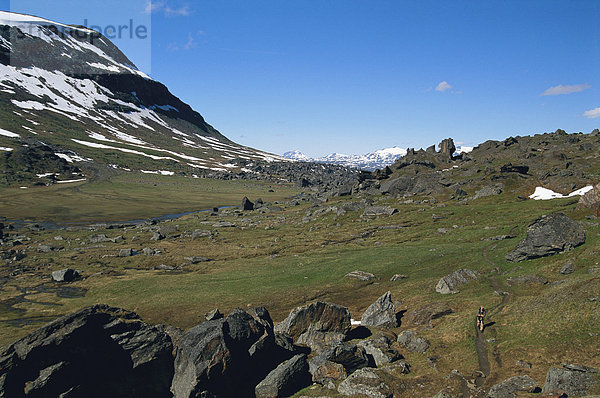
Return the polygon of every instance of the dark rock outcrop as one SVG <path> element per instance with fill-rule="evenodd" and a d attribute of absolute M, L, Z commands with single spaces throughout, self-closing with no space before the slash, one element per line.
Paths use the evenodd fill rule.
<path fill-rule="evenodd" d="M 560 213 L 540 217 L 528 226 L 526 238 L 512 251 L 506 255 L 506 259 L 511 262 L 517 262 L 552 255 L 570 250 L 584 243 L 585 241 L 585 228 L 579 223 Z"/>
<path fill-rule="evenodd" d="M 358 369 L 369 366 L 369 358 L 363 348 L 351 343 L 346 342 L 333 345 L 321 352 L 310 360 L 310 365 L 311 369 L 314 369 L 325 361 L 328 361 L 342 365 L 347 373 L 350 374 Z"/>
<path fill-rule="evenodd" d="M 384 328 L 393 328 L 398 326 L 396 315 L 396 309 L 394 304 L 391 299 L 391 293 L 389 290 L 366 309 L 361 318 L 361 326 L 370 326 Z"/>
<path fill-rule="evenodd" d="M 0 353 L 0 397 L 35 397 L 82 396 L 89 397 L 169 397 L 169 388 L 173 374 L 172 341 L 168 334 L 157 327 L 144 324 L 135 313 L 102 305 L 95 305 L 57 319 L 11 345 L 3 347 Z"/>
<path fill-rule="evenodd" d="M 182 336 L 177 346 L 175 362 L 175 370 L 171 390 L 176 397 L 225 396 L 245 396 L 253 394 L 256 385 L 281 361 L 287 359 L 276 344 L 271 319 L 266 309 L 261 307 L 247 311 L 237 308 L 224 318 L 208 321 L 190 329 Z"/>
<path fill-rule="evenodd" d="M 55 271 L 52 272 L 52 279 L 57 282 L 70 282 L 80 278 L 81 276 L 79 272 L 79 271 L 69 268 L 64 269 Z"/>
<path fill-rule="evenodd" d="M 254 210 L 254 203 L 250 201 L 247 197 L 242 198 L 241 209 L 245 211 L 249 211 Z"/>
<path fill-rule="evenodd" d="M 381 335 L 374 338 L 360 341 L 356 346 L 363 348 L 368 357 L 372 365 L 379 367 L 396 361 L 404 357 L 395 349 L 391 347 L 392 342 L 388 337 Z"/>
<path fill-rule="evenodd" d="M 562 390 L 570 396 L 583 396 L 592 393 L 600 393 L 600 372 L 596 369 L 580 365 L 567 364 L 563 364 L 561 368 L 550 368 L 547 374 L 545 383 L 542 391 L 546 392 L 558 390 Z"/>
<path fill-rule="evenodd" d="M 311 376 L 308 370 L 308 365 L 306 355 L 300 354 L 282 363 L 272 371 L 256 386 L 255 391 L 256 398 L 275 398 L 292 395 L 297 391 L 309 385 L 311 381 Z"/>

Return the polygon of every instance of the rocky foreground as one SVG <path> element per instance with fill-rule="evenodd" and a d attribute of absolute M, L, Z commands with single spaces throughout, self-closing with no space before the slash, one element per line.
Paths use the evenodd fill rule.
<path fill-rule="evenodd" d="M 0 351 L 0 397 L 278 397 L 289 396 L 315 382 L 342 396 L 390 397 L 402 395 L 404 388 L 402 376 L 411 372 L 411 365 L 404 360 L 402 353 L 408 351 L 424 353 L 429 349 L 429 342 L 411 330 L 395 335 L 401 316 L 387 291 L 363 313 L 361 326 L 352 327 L 349 309 L 342 306 L 318 301 L 293 310 L 285 320 L 274 326 L 268 311 L 263 307 L 234 310 L 225 317 L 216 310 L 206 315 L 206 321 L 186 331 L 163 325 L 152 326 L 145 323 L 133 312 L 104 305 L 96 305 L 59 318 Z M 515 376 L 491 387 L 486 396 L 496 398 L 515 397 L 522 392 L 531 393 L 544 392 L 546 397 L 582 396 L 600 390 L 600 372 L 596 369 L 576 364 L 564 364 L 549 369 L 544 383 L 538 383 L 527 375 Z M 412 316 L 425 316 L 424 323 L 444 314 L 436 311 Z M 455 396 L 443 390 L 436 394 L 437 398 Z"/>

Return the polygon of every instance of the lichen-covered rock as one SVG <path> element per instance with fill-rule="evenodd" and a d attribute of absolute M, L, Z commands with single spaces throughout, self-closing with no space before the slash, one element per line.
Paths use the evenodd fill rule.
<path fill-rule="evenodd" d="M 307 360 L 305 354 L 299 354 L 284 362 L 279 365 L 272 371 L 256 386 L 255 391 L 256 398 L 275 398 L 292 395 L 296 392 L 310 384 L 311 380 L 311 376 L 309 372 Z"/>
<path fill-rule="evenodd" d="M 517 247 L 506 255 L 506 260 L 512 262 L 517 262 L 552 255 L 570 250 L 584 243 L 585 243 L 585 229 L 581 223 L 574 221 L 565 215 L 560 213 L 540 217 L 528 226 L 526 238 L 516 246 Z"/>
<path fill-rule="evenodd" d="M 551 368 L 548 370 L 544 386 L 542 391 L 546 392 L 558 390 L 562 390 L 570 396 L 583 396 L 592 393 L 600 393 L 600 373 L 597 369 L 581 365 L 567 364 L 563 364 L 561 368 Z"/>
<path fill-rule="evenodd" d="M 283 333 L 288 335 L 296 341 L 300 336 L 310 330 L 331 333 L 337 333 L 346 334 L 350 328 L 350 313 L 347 308 L 336 304 L 321 302 L 318 301 L 292 310 L 285 320 L 275 326 L 275 331 L 279 333 Z"/>
<path fill-rule="evenodd" d="M 364 368 L 358 370 L 343 381 L 338 387 L 338 392 L 343 395 L 350 396 L 362 395 L 371 398 L 388 398 L 393 396 L 393 390 L 384 382 L 381 379 L 373 369 L 369 368 Z"/>
<path fill-rule="evenodd" d="M 391 347 L 391 340 L 385 336 L 381 335 L 372 339 L 364 340 L 357 343 L 357 346 L 363 348 L 373 362 L 371 365 L 374 365 L 378 367 L 391 363 L 403 358 L 401 354 L 395 349 Z"/>
<path fill-rule="evenodd" d="M 424 338 L 417 336 L 417 332 L 405 330 L 397 336 L 397 341 L 408 350 L 414 352 L 420 353 L 424 353 L 428 349 L 430 345 L 428 341 Z"/>
<path fill-rule="evenodd" d="M 394 304 L 391 299 L 391 293 L 389 290 L 366 309 L 361 318 L 361 325 L 383 328 L 393 328 L 398 326 L 398 322 L 396 316 L 396 309 Z"/>
<path fill-rule="evenodd" d="M 464 284 L 471 282 L 471 281 L 479 278 L 480 274 L 476 271 L 468 269 L 460 269 L 440 279 L 436 286 L 436 292 L 443 294 L 458 293 L 457 287 Z"/>
<path fill-rule="evenodd" d="M 519 391 L 520 392 L 527 392 L 532 393 L 541 391 L 536 381 L 526 374 L 521 376 L 515 376 L 508 379 L 491 387 L 488 393 L 488 398 L 516 398 Z"/>

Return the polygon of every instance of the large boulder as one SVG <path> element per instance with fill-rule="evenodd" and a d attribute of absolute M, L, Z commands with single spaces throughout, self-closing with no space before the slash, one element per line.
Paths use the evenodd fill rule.
<path fill-rule="evenodd" d="M 250 201 L 247 197 L 245 197 L 242 199 L 241 208 L 242 210 L 249 211 L 254 210 L 254 203 Z"/>
<path fill-rule="evenodd" d="M 338 387 L 338 392 L 343 395 L 350 396 L 365 396 L 371 398 L 388 398 L 393 396 L 393 391 L 379 376 L 372 368 L 363 368 L 348 376 Z"/>
<path fill-rule="evenodd" d="M 507 261 L 516 262 L 552 255 L 570 250 L 584 243 L 585 243 L 585 229 L 581 223 L 574 221 L 565 215 L 560 213 L 540 217 L 528 226 L 526 238 L 518 244 L 516 248 L 505 256 Z"/>
<path fill-rule="evenodd" d="M 488 393 L 488 398 L 516 398 L 519 392 L 525 392 L 532 393 L 541 391 L 536 382 L 528 375 L 523 375 L 521 376 L 515 376 L 508 379 L 491 387 Z"/>
<path fill-rule="evenodd" d="M 224 318 L 207 321 L 187 331 L 178 342 L 175 361 L 175 370 L 171 390 L 176 397 L 225 396 L 247 396 L 254 393 L 254 388 L 277 364 L 286 359 L 276 343 L 271 319 L 266 309 L 261 307 L 247 311 L 237 308 Z"/>
<path fill-rule="evenodd" d="M 440 279 L 436 286 L 436 292 L 443 294 L 458 293 L 457 287 L 464 284 L 476 279 L 480 276 L 479 272 L 473 270 L 467 269 L 460 269 Z"/>
<path fill-rule="evenodd" d="M 81 276 L 79 272 L 79 271 L 69 268 L 64 269 L 55 271 L 52 272 L 52 279 L 57 282 L 70 282 L 80 278 Z"/>
<path fill-rule="evenodd" d="M 256 398 L 274 398 L 293 395 L 294 393 L 311 384 L 311 376 L 309 373 L 307 359 L 305 354 L 299 354 L 282 363 L 272 371 L 256 386 L 255 391 Z"/>
<path fill-rule="evenodd" d="M 0 397 L 12 398 L 29 397 L 87 396 L 92 397 L 169 397 L 169 388 L 173 374 L 173 345 L 170 336 L 160 328 L 143 323 L 135 313 L 103 305 L 96 305 L 59 318 L 12 344 L 0 349 Z"/>
<path fill-rule="evenodd" d="M 352 343 L 345 342 L 336 344 L 329 347 L 312 358 L 309 363 L 312 373 L 315 368 L 325 361 L 328 361 L 342 365 L 347 373 L 350 374 L 358 369 L 369 366 L 369 358 L 364 348 Z"/>
<path fill-rule="evenodd" d="M 398 212 L 398 209 L 390 206 L 367 206 L 363 212 L 363 216 L 390 216 Z"/>
<path fill-rule="evenodd" d="M 548 370 L 544 386 L 542 392 L 548 392 L 558 390 L 562 390 L 570 396 L 584 396 L 590 394 L 600 394 L 600 372 L 596 369 L 579 365 L 567 364 L 563 364 L 561 368 L 551 368 Z"/>
<path fill-rule="evenodd" d="M 391 299 L 391 293 L 389 290 L 366 309 L 361 318 L 361 326 L 370 326 L 384 328 L 393 328 L 398 326 L 396 315 L 396 309 L 394 304 Z"/>
<path fill-rule="evenodd" d="M 288 335 L 297 341 L 300 336 L 305 333 L 318 331 L 326 333 L 345 334 L 350 330 L 350 313 L 347 308 L 336 304 L 317 301 L 307 305 L 299 307 L 291 311 L 287 318 L 275 326 L 275 331 L 279 333 L 283 333 Z"/>

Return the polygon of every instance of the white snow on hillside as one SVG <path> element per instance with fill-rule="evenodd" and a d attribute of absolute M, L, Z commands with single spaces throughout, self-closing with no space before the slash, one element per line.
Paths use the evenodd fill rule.
<path fill-rule="evenodd" d="M 333 153 L 321 158 L 311 158 L 299 151 L 290 151 L 283 154 L 284 157 L 291 160 L 335 164 L 368 170 L 373 170 L 382 168 L 391 165 L 399 158 L 405 155 L 407 151 L 405 149 L 394 146 L 395 147 L 386 148 L 362 155 L 350 155 L 337 153 Z"/>
<path fill-rule="evenodd" d="M 16 138 L 20 137 L 20 135 L 3 129 L 0 129 L 0 135 L 12 138 Z"/>
<path fill-rule="evenodd" d="M 541 187 L 536 187 L 536 188 L 533 194 L 529 196 L 530 199 L 537 200 L 547 200 L 561 198 L 565 198 L 577 196 L 581 196 L 593 189 L 593 186 L 590 185 L 572 192 L 568 195 L 564 195 L 553 191 L 549 189 Z"/>

